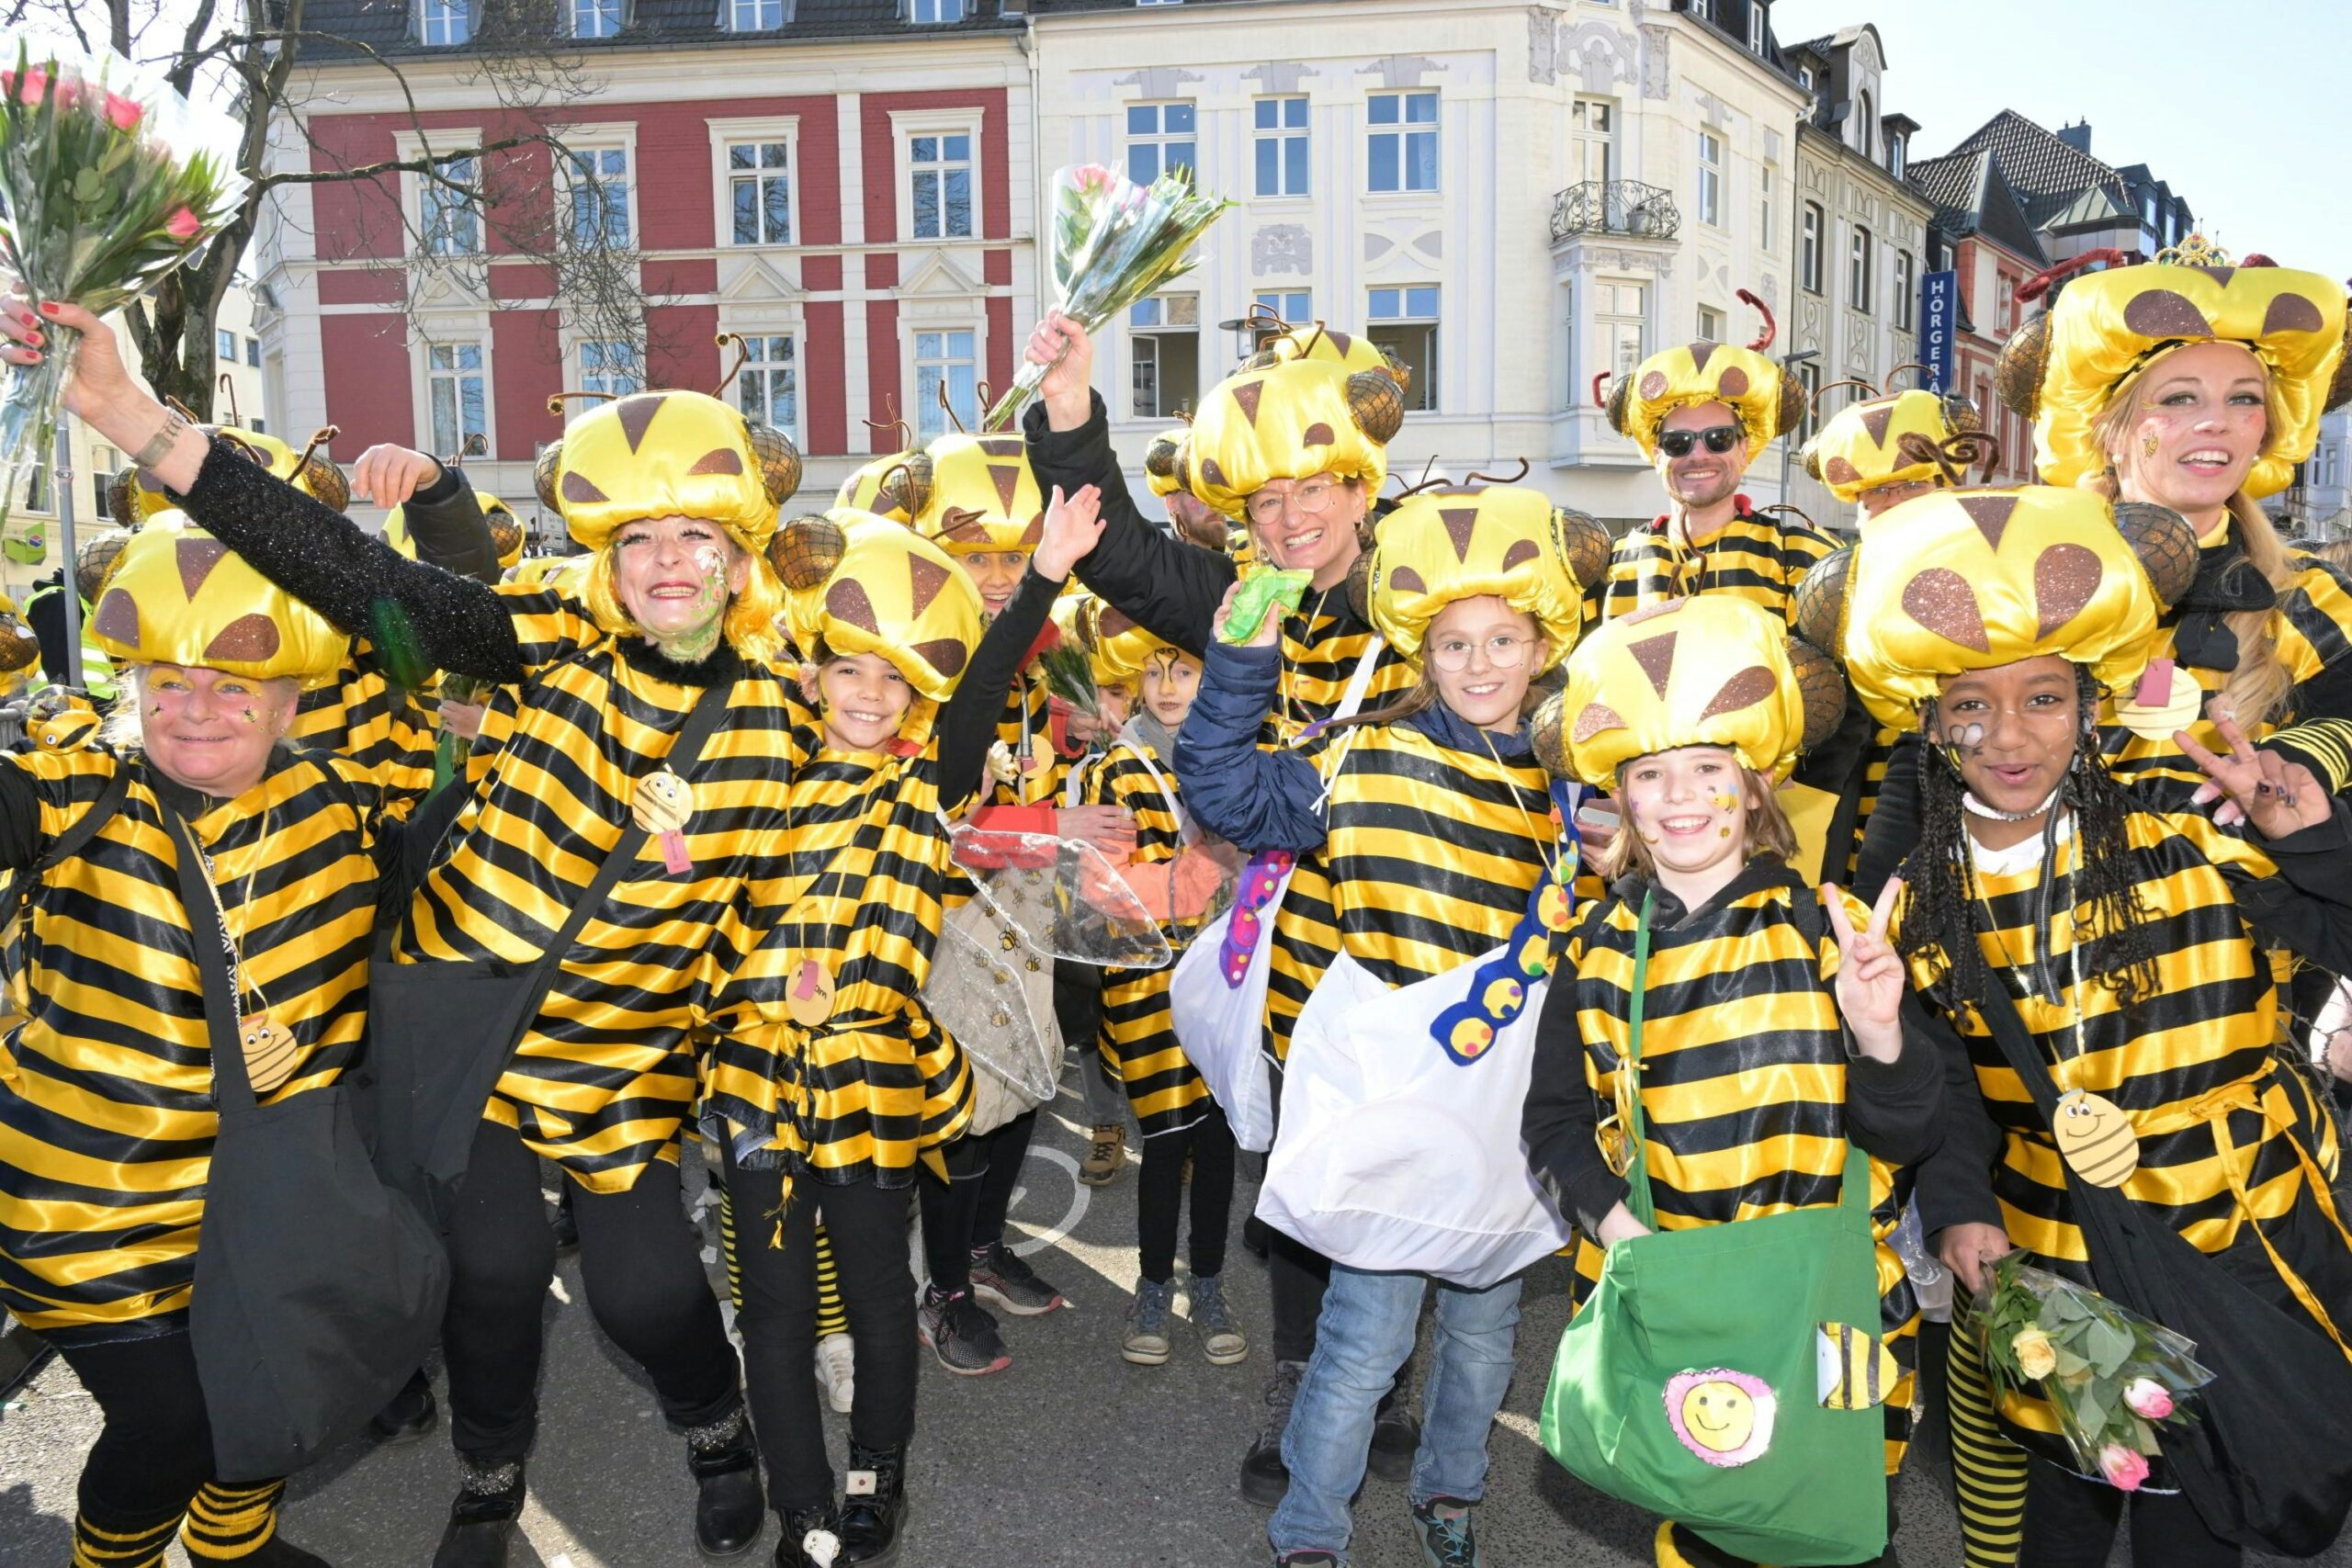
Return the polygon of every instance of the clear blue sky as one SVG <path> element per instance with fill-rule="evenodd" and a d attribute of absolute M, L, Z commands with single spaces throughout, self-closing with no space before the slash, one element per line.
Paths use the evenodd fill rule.
<path fill-rule="evenodd" d="M 2343 174 L 2352 156 L 2352 84 L 2343 67 L 2352 50 L 2352 6 L 2340 0 L 1776 0 L 1770 14 L 1783 43 L 1801 41 L 1867 21 L 1878 28 L 1889 63 L 1881 108 L 1918 120 L 1914 156 L 1939 155 L 2005 107 L 2053 130 L 2075 119 L 2092 124 L 2091 152 L 2114 166 L 2143 164 L 2187 200 L 2207 234 L 2233 252 L 2264 251 L 2281 264 L 2343 278 L 2352 274 L 2352 197 Z"/>

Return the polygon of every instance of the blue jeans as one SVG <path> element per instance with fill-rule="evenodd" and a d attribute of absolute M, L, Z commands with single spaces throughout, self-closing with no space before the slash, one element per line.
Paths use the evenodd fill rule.
<path fill-rule="evenodd" d="M 1510 1382 L 1521 1287 L 1518 1276 L 1481 1292 L 1465 1291 L 1414 1273 L 1371 1273 L 1334 1263 L 1317 1326 L 1315 1347 L 1281 1445 L 1290 1485 L 1268 1529 L 1276 1555 L 1306 1550 L 1329 1551 L 1343 1562 L 1351 1532 L 1350 1501 L 1363 1481 L 1376 1407 L 1412 1350 L 1424 1291 L 1433 1283 L 1438 1291 L 1433 1344 L 1423 1397 L 1423 1436 L 1408 1486 L 1416 1506 L 1441 1496 L 1474 1503 L 1483 1497 L 1488 1432 Z"/>

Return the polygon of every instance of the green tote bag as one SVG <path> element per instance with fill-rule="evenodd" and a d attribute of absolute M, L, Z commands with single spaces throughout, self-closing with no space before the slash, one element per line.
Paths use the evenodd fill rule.
<path fill-rule="evenodd" d="M 1880 1330 L 1866 1155 L 1850 1144 L 1838 1205 L 1633 1238 L 1611 1247 L 1595 1291 L 1564 1333 L 1543 1407 L 1543 1445 L 1566 1470 L 1597 1489 L 1684 1525 L 1720 1549 L 1761 1563 L 1787 1565 L 1849 1564 L 1872 1561 L 1888 1544 L 1883 1415 L 1877 1408 L 1829 1408 L 1821 1402 L 1823 1325 L 1845 1325 L 1874 1338 Z M 1627 1071 L 1638 1080 L 1652 911 L 1646 898 L 1637 933 Z M 1655 1225 L 1639 1092 L 1632 1095 L 1630 1208 L 1645 1225 Z"/>

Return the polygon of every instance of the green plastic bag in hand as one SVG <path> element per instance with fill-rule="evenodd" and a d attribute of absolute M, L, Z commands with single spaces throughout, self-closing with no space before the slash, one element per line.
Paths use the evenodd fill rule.
<path fill-rule="evenodd" d="M 1247 644 L 1258 634 L 1269 611 L 1279 604 L 1286 614 L 1296 611 L 1313 575 L 1306 570 L 1283 570 L 1260 566 L 1251 568 L 1241 580 L 1219 638 L 1230 645 Z"/>

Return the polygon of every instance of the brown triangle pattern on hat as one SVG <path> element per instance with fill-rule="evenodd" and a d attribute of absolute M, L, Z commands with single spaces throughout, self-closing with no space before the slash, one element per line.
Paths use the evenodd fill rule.
<path fill-rule="evenodd" d="M 1666 697 L 1672 670 L 1675 645 L 1679 633 L 1669 631 L 1661 635 L 1628 644 L 1629 652 L 1647 677 L 1657 697 L 1662 700 Z"/>
<path fill-rule="evenodd" d="M 1246 420 L 1254 429 L 1264 390 L 1262 380 L 1253 379 L 1234 386 L 1231 394 L 1233 400 L 1241 411 Z"/>
<path fill-rule="evenodd" d="M 1862 424 L 1874 445 L 1883 446 L 1894 410 L 1893 402 L 1883 402 L 1864 408 L 1860 416 Z"/>
<path fill-rule="evenodd" d="M 688 470 L 689 475 L 741 475 L 743 471 L 743 461 L 741 454 L 731 447 L 715 448 L 697 460 Z"/>
<path fill-rule="evenodd" d="M 1833 483 L 1851 483 L 1859 481 L 1861 476 L 1852 463 L 1843 456 L 1834 456 L 1824 466 L 1823 473 L 1826 479 Z"/>
<path fill-rule="evenodd" d="M 2281 294 L 2272 299 L 2267 310 L 2261 331 L 2264 336 L 2279 332 L 2317 332 L 2323 328 L 2324 322 L 2319 309 L 2311 301 L 2298 294 Z"/>
<path fill-rule="evenodd" d="M 590 504 L 606 502 L 609 498 L 596 485 L 582 475 L 568 469 L 564 474 L 560 488 L 560 497 L 564 502 L 578 504 Z"/>
<path fill-rule="evenodd" d="M 1136 628 L 1139 624 L 1125 613 L 1105 604 L 1099 612 L 1098 626 L 1101 635 L 1107 637 L 1120 636 Z"/>
<path fill-rule="evenodd" d="M 1572 739 L 1580 743 L 1606 730 L 1626 727 L 1623 718 L 1606 705 L 1589 702 L 1579 713 L 1574 727 Z"/>
<path fill-rule="evenodd" d="M 2195 268 L 2225 288 L 2236 269 L 2233 266 L 2201 265 Z"/>
<path fill-rule="evenodd" d="M 909 555 L 911 600 L 911 615 L 920 616 L 946 585 L 952 575 L 951 569 L 921 556 Z"/>
<path fill-rule="evenodd" d="M 1200 474 L 1204 482 L 1221 488 L 1226 488 L 1227 481 L 1221 468 L 1216 459 L 1204 457 L 1200 467 Z"/>
<path fill-rule="evenodd" d="M 1024 440 L 1017 435 L 990 435 L 980 437 L 978 444 L 981 450 L 987 456 L 1000 458 L 1023 457 L 1024 449 Z"/>
<path fill-rule="evenodd" d="M 1992 548 L 1997 552 L 2007 526 L 2018 503 L 2017 496 L 1999 494 L 1962 495 L 1959 503 Z"/>
<path fill-rule="evenodd" d="M 1041 511 L 1033 517 L 1019 539 L 1019 547 L 1034 549 L 1042 543 L 1045 517 L 1045 513 Z"/>
<path fill-rule="evenodd" d="M 268 615 L 254 613 L 240 616 L 224 627 L 209 641 L 203 653 L 206 660 L 248 662 L 266 660 L 278 651 L 282 638 L 277 623 Z"/>
<path fill-rule="evenodd" d="M 647 430 L 659 410 L 667 400 L 667 392 L 638 393 L 621 400 L 617 406 L 617 414 L 632 455 L 640 447 Z"/>
<path fill-rule="evenodd" d="M 1701 340 L 1689 344 L 1689 350 L 1694 368 L 1702 372 L 1706 365 L 1719 345 L 1712 341 Z"/>
<path fill-rule="evenodd" d="M 1660 600 L 1615 618 L 1626 624 L 1634 624 L 1679 611 L 1688 600 L 1677 598 Z"/>
<path fill-rule="evenodd" d="M 2063 543 L 2047 547 L 2036 559 L 2034 570 L 2035 598 L 2038 615 L 2037 638 L 2046 638 L 2067 625 L 2087 606 L 2098 590 L 2103 578 L 2103 567 L 2096 552 L 2079 544 Z"/>
<path fill-rule="evenodd" d="M 1989 653 L 1989 641 L 1972 587 L 1961 574 L 1947 568 L 1931 568 L 1918 573 L 1905 585 L 1901 599 L 1904 609 L 1919 626 L 1954 644 L 1980 653 Z"/>
<path fill-rule="evenodd" d="M 932 639 L 913 646 L 910 650 L 926 663 L 944 676 L 955 677 L 962 672 L 968 656 L 968 650 L 963 640 L 953 638 Z"/>
<path fill-rule="evenodd" d="M 1478 511 L 1475 508 L 1441 509 L 1440 516 L 1459 561 L 1465 561 L 1478 517 Z"/>
<path fill-rule="evenodd" d="M 1700 716 L 1702 722 L 1718 716 L 1738 712 L 1770 697 L 1777 688 L 1777 682 L 1770 670 L 1761 665 L 1751 665 L 1734 675 L 1720 687 Z"/>
<path fill-rule="evenodd" d="M 136 602 L 129 592 L 119 587 L 107 592 L 93 618 L 92 630 L 95 635 L 129 648 L 137 649 L 141 644 L 141 624 Z"/>
<path fill-rule="evenodd" d="M 878 635 L 878 623 L 873 605 L 861 584 L 850 578 L 837 578 L 827 590 L 825 604 L 827 613 L 834 618 L 873 635 Z"/>
<path fill-rule="evenodd" d="M 182 536 L 175 541 L 175 563 L 187 597 L 193 602 L 202 585 L 211 572 L 229 552 L 226 546 L 215 538 Z"/>
<path fill-rule="evenodd" d="M 1023 470 L 1019 464 L 992 464 L 988 465 L 988 471 L 999 495 L 1001 509 L 1009 515 L 1019 489 Z"/>
<path fill-rule="evenodd" d="M 2124 308 L 2123 321 L 2127 330 L 2143 336 L 2161 339 L 2212 336 L 2211 325 L 2194 303 L 2176 291 L 2165 288 L 2151 288 L 2132 298 Z"/>

